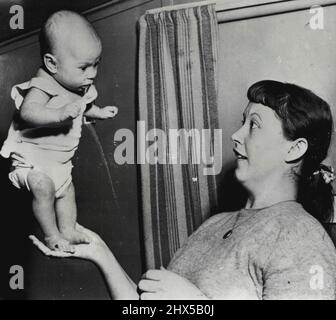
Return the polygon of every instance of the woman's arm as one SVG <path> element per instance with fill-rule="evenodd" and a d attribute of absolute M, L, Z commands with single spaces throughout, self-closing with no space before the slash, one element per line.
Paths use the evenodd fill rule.
<path fill-rule="evenodd" d="M 40 241 L 34 236 L 29 236 L 33 242 L 45 255 L 56 257 L 72 257 L 86 259 L 90 260 L 97 264 L 104 276 L 112 299 L 119 300 L 136 300 L 140 299 L 145 300 L 205 300 L 209 299 L 193 284 L 188 280 L 175 273 L 162 268 L 159 270 L 149 270 L 144 274 L 142 279 L 139 283 L 139 288 L 142 292 L 140 296 L 137 291 L 138 287 L 126 273 L 104 241 L 95 233 L 77 224 L 76 227 L 77 230 L 86 234 L 93 240 L 88 244 L 84 244 L 74 245 L 75 249 L 75 253 L 70 253 L 50 250 Z"/>
<path fill-rule="evenodd" d="M 116 259 L 112 252 L 111 252 L 106 245 L 105 253 L 101 255 L 100 259 L 96 261 L 97 266 L 98 265 L 102 272 L 106 281 L 112 299 L 119 300 L 138 300 L 139 296 L 137 292 L 137 286 L 127 274 Z"/>
<path fill-rule="evenodd" d="M 106 244 L 96 233 L 77 224 L 76 227 L 77 230 L 86 234 L 91 238 L 91 242 L 88 244 L 83 244 L 75 245 L 75 253 L 70 253 L 51 250 L 48 248 L 34 236 L 30 236 L 30 238 L 33 242 L 45 255 L 54 257 L 65 258 L 73 257 L 76 258 L 88 259 L 98 265 L 104 276 L 112 299 L 121 300 L 125 299 L 134 300 L 140 299 L 137 290 L 137 286 L 126 273 Z"/>
<path fill-rule="evenodd" d="M 288 223 L 278 232 L 274 232 L 275 237 L 268 237 L 269 243 L 264 244 L 263 251 L 271 253 L 262 267 L 263 291 L 263 300 L 335 300 L 336 294 L 336 254 L 334 245 L 320 225 L 316 222 L 309 219 L 298 219 L 294 222 Z M 275 226 L 272 230 L 276 230 Z"/>

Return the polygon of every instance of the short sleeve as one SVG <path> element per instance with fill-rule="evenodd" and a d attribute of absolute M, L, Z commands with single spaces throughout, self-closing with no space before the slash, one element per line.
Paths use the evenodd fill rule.
<path fill-rule="evenodd" d="M 57 95 L 56 89 L 55 89 L 53 84 L 50 80 L 40 77 L 36 77 L 31 79 L 31 80 L 14 86 L 11 91 L 11 97 L 14 101 L 16 109 L 20 109 L 25 97 L 30 89 L 34 87 L 46 93 L 50 96 L 53 97 Z"/>
<path fill-rule="evenodd" d="M 322 227 L 316 221 L 315 225 L 311 223 L 295 224 L 281 228 L 274 241 L 272 251 L 262 271 L 263 277 L 263 299 L 276 300 L 286 299 L 305 300 L 335 300 L 336 256 L 335 249 L 329 237 Z"/>

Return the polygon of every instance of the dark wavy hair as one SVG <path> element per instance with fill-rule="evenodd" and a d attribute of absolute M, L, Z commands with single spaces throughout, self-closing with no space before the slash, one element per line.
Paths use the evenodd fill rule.
<path fill-rule="evenodd" d="M 308 212 L 322 223 L 330 222 L 333 218 L 334 210 L 334 198 L 331 183 L 326 184 L 321 174 L 316 174 L 322 168 L 325 170 L 329 169 L 321 163 L 327 156 L 331 140 L 333 128 L 333 121 L 330 106 L 322 99 L 309 90 L 293 84 L 269 80 L 265 80 L 253 84 L 249 89 L 247 95 L 250 102 L 259 103 L 274 110 L 278 117 L 281 119 L 284 136 L 288 139 L 293 141 L 299 138 L 305 138 L 308 142 L 308 149 L 301 159 L 301 168 L 296 174 L 298 186 L 298 197 L 297 199 Z"/>

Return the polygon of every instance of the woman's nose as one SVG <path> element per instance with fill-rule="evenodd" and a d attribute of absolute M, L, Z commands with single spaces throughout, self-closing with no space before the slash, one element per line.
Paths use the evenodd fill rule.
<path fill-rule="evenodd" d="M 233 142 L 237 141 L 238 137 L 238 131 L 240 130 L 238 130 L 232 134 L 231 138 Z"/>
<path fill-rule="evenodd" d="M 242 143 L 242 128 L 244 127 L 241 127 L 241 128 L 234 132 L 231 137 L 232 141 L 236 144 L 237 143 Z"/>

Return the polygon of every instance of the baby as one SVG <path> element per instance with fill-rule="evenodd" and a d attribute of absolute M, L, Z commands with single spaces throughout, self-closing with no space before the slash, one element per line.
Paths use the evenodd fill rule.
<path fill-rule="evenodd" d="M 11 170 L 8 177 L 16 188 L 24 188 L 31 192 L 33 197 L 32 204 L 34 214 L 44 233 L 47 246 L 54 250 L 73 252 L 74 248 L 73 244 L 84 243 L 89 243 L 90 239 L 76 229 L 77 212 L 75 198 L 75 191 L 71 176 L 72 166 L 72 159 L 79 143 L 84 116 L 97 119 L 106 119 L 114 117 L 117 113 L 117 108 L 112 106 L 100 108 L 93 104 L 97 94 L 93 82 L 96 76 L 102 50 L 101 42 L 96 32 L 87 20 L 79 14 L 69 11 L 60 11 L 51 15 L 41 29 L 40 38 L 41 54 L 43 62 L 43 67 L 39 69 L 35 77 L 28 82 L 15 86 L 12 90 L 12 94 L 17 109 L 6 140 L 0 152 L 3 157 L 11 159 Z"/>

